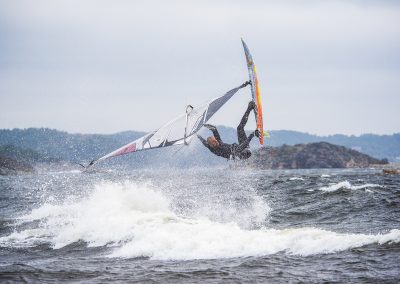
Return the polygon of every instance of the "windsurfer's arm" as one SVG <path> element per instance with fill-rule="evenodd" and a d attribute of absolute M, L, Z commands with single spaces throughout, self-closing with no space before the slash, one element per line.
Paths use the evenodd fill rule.
<path fill-rule="evenodd" d="M 202 143 L 205 147 L 209 148 L 209 146 L 207 142 L 204 138 L 199 135 L 197 135 L 198 138 Z"/>
<path fill-rule="evenodd" d="M 259 137 L 259 133 L 257 129 L 255 132 L 250 134 L 244 142 L 242 143 L 236 148 L 238 152 L 241 152 L 242 151 L 249 146 L 249 144 L 253 137 L 255 136 Z"/>
<path fill-rule="evenodd" d="M 222 141 L 218 131 L 216 127 L 212 125 L 208 124 L 204 124 L 204 127 L 208 128 L 211 132 L 212 130 L 213 135 L 220 144 L 222 143 Z"/>

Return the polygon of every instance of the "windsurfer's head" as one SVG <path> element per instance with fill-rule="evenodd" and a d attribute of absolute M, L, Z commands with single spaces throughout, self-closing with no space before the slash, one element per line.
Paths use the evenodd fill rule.
<path fill-rule="evenodd" d="M 219 142 L 217 140 L 214 136 L 211 136 L 207 138 L 207 142 L 210 147 L 215 148 L 219 146 Z"/>

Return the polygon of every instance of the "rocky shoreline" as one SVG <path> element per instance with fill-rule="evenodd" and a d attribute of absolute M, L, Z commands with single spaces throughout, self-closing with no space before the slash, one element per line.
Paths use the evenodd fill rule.
<path fill-rule="evenodd" d="M 278 147 L 263 147 L 255 151 L 252 158 L 247 161 L 247 165 L 251 167 L 255 167 L 263 169 L 300 169 L 323 168 L 363 168 L 370 167 L 373 165 L 387 165 L 388 163 L 387 159 L 380 160 L 354 150 L 341 146 L 335 145 L 325 142 L 318 142 L 320 143 L 299 144 L 292 146 L 285 145 Z"/>
<path fill-rule="evenodd" d="M 325 142 L 320 142 L 316 143 L 300 144 L 292 146 L 285 145 L 278 147 L 264 147 L 254 150 L 251 158 L 233 166 L 236 167 L 248 167 L 260 169 L 302 169 L 325 168 L 359 168 L 374 167 L 383 169 L 383 173 L 390 174 L 396 174 L 400 173 L 398 169 L 393 170 L 386 159 L 380 160 L 359 152 L 355 150 Z M 77 169 L 76 165 L 70 161 L 65 161 L 58 159 L 44 157 L 40 154 L 32 150 L 19 148 L 14 146 L 7 146 L 0 155 L 0 175 L 7 175 L 32 173 L 44 171 L 55 168 L 66 169 Z"/>
<path fill-rule="evenodd" d="M 0 175 L 13 175 L 23 173 L 34 173 L 35 171 L 34 167 L 27 163 L 22 162 L 8 157 L 2 156 L 0 156 Z"/>

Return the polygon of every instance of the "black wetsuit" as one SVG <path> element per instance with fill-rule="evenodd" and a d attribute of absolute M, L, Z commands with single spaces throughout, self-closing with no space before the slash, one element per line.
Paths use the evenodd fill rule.
<path fill-rule="evenodd" d="M 218 142 L 219 146 L 215 147 L 211 147 L 204 138 L 198 135 L 198 137 L 203 144 L 205 146 L 213 153 L 218 156 L 220 156 L 229 159 L 236 159 L 234 158 L 243 159 L 247 159 L 251 156 L 251 152 L 249 148 L 249 144 L 251 140 L 254 136 L 254 133 L 251 133 L 248 138 L 244 130 L 244 126 L 246 125 L 250 112 L 253 108 L 248 108 L 242 118 L 240 123 L 237 128 L 238 140 L 239 144 L 233 143 L 235 144 L 229 144 L 222 142 L 218 130 L 214 127 L 210 129 Z"/>

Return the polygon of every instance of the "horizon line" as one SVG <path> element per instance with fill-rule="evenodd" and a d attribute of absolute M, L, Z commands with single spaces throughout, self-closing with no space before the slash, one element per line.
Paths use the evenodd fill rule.
<path fill-rule="evenodd" d="M 111 133 L 92 133 L 72 132 L 55 128 L 45 127 L 33 127 L 19 128 L 15 127 L 13 128 L 0 128 L 0 131 L 6 130 L 10 131 L 17 130 L 24 130 L 35 129 L 39 130 L 41 129 L 54 131 L 63 132 L 74 135 L 114 135 L 123 133 L 128 132 L 134 132 L 146 134 L 150 131 L 134 130 L 124 130 Z M 389 136 L 400 135 L 400 131 L 398 132 L 394 132 L 390 134 L 377 134 L 373 133 L 353 134 L 345 134 L 339 133 L 323 135 L 319 134 L 315 134 L 308 132 L 296 130 L 284 129 L 275 129 L 266 131 L 270 132 L 274 132 L 283 131 L 294 132 L 308 135 L 312 136 L 323 137 L 338 136 L 336 135 L 351 137 L 360 137 L 366 135 L 385 136 Z M 216 127 L 221 127 L 235 130 L 235 128 L 230 126 L 220 125 L 216 125 Z"/>

